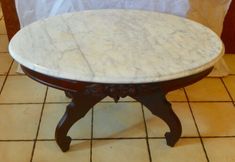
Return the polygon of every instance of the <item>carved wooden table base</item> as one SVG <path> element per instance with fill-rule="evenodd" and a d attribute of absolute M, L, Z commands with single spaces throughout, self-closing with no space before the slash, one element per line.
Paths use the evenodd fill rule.
<path fill-rule="evenodd" d="M 168 81 L 164 81 L 155 83 L 141 84 L 111 84 L 93 83 L 62 79 L 49 76 L 36 72 L 25 67 L 21 66 L 23 70 L 28 76 L 37 81 L 46 85 L 65 91 L 66 96 L 72 99 L 71 103 L 68 105 L 65 113 L 60 121 L 57 126 L 55 134 L 56 141 L 59 146 L 61 150 L 65 152 L 69 150 L 71 139 L 67 134 L 72 125 L 80 119 L 85 116 L 88 111 L 96 104 L 107 96 L 109 96 L 113 98 L 115 102 L 118 102 L 119 98 L 129 96 L 133 98 L 141 103 L 150 110 L 153 114 L 157 116 L 167 123 L 170 129 L 170 132 L 166 132 L 165 136 L 168 145 L 173 147 L 179 139 L 181 135 L 182 129 L 181 124 L 177 116 L 173 111 L 170 103 L 166 100 L 165 95 L 170 91 L 178 89 L 191 84 L 198 81 L 203 78 L 211 72 L 212 68 L 206 70 L 197 74 L 192 75 L 188 77 L 181 78 Z"/>
<path fill-rule="evenodd" d="M 119 98 L 129 96 L 135 99 L 140 102 L 144 105 L 155 115 L 159 117 L 166 122 L 170 129 L 170 131 L 165 134 L 166 139 L 169 146 L 174 146 L 180 137 L 182 131 L 181 124 L 178 118 L 171 108 L 171 104 L 166 100 L 165 95 L 159 88 L 151 85 L 116 85 L 92 84 L 84 89 L 83 91 L 79 92 L 66 92 L 66 95 L 72 98 L 72 102 L 68 105 L 66 111 L 64 115 L 57 126 L 55 135 L 57 143 L 63 152 L 69 150 L 69 146 L 71 141 L 71 139 L 67 134 L 69 130 L 75 122 L 84 117 L 89 110 L 96 104 L 107 96 L 112 97 L 118 103 Z"/>

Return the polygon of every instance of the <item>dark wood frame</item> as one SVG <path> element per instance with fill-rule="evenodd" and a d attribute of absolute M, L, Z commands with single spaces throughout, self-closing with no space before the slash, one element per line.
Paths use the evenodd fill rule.
<path fill-rule="evenodd" d="M 223 31 L 221 37 L 225 45 L 225 47 L 226 53 L 233 54 L 235 54 L 235 0 L 232 0 L 228 13 L 225 18 Z M 17 15 L 15 5 L 15 0 L 0 0 L 0 1 L 2 5 L 3 12 L 6 25 L 6 27 L 9 39 L 11 39 L 16 32 L 20 29 L 19 21 Z"/>
<path fill-rule="evenodd" d="M 194 83 L 198 81 L 206 76 L 211 72 L 213 68 L 210 68 L 202 72 L 186 77 L 172 80 L 153 83 L 133 84 L 114 84 L 96 83 L 84 82 L 73 80 L 69 80 L 61 78 L 57 78 L 49 76 L 36 72 L 25 67 L 21 65 L 23 71 L 31 78 L 39 82 L 48 86 L 53 87 L 65 91 L 66 96 L 70 97 L 72 100 L 70 104 L 68 105 L 65 113 L 58 124 L 55 133 L 55 138 L 57 143 L 61 150 L 65 152 L 69 150 L 70 144 L 72 139 L 67 134 L 72 125 L 80 119 L 85 116 L 88 111 L 96 104 L 104 98 L 108 96 L 114 99 L 115 102 L 118 102 L 119 98 L 129 96 L 143 104 L 147 108 L 155 115 L 165 121 L 170 128 L 170 132 L 165 132 L 165 136 L 168 146 L 174 146 L 179 139 L 181 135 L 182 131 L 182 127 L 180 121 L 172 109 L 171 104 L 166 100 L 165 95 L 170 91 L 178 89 Z"/>
<path fill-rule="evenodd" d="M 16 10 L 15 5 L 15 0 L 0 0 L 2 8 L 3 13 L 6 26 L 8 36 L 9 40 L 13 37 L 16 32 L 20 29 L 20 25 Z"/>
<path fill-rule="evenodd" d="M 225 45 L 225 50 L 226 50 L 225 52 L 229 54 L 235 54 L 235 0 L 233 0 L 231 3 L 230 7 L 224 21 L 224 26 L 223 31 L 221 37 Z"/>

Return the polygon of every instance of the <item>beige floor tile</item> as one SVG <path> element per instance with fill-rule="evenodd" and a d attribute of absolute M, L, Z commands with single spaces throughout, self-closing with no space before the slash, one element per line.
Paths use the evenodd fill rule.
<path fill-rule="evenodd" d="M 0 52 L 8 52 L 8 43 L 9 43 L 7 35 L 0 35 Z"/>
<path fill-rule="evenodd" d="M 229 54 L 231 55 L 227 54 L 225 55 L 224 56 L 225 62 L 226 62 L 230 70 L 231 74 L 235 74 L 235 54 Z"/>
<path fill-rule="evenodd" d="M 0 142 L 0 161 L 3 162 L 29 162 L 31 157 L 31 154 L 33 146 L 33 142 Z"/>
<path fill-rule="evenodd" d="M 225 89 L 223 84 L 219 78 L 206 78 L 190 86 L 186 87 L 186 91 L 188 95 L 190 101 L 231 101 L 231 100 Z"/>
<path fill-rule="evenodd" d="M 90 141 L 72 141 L 69 151 L 65 153 L 60 150 L 55 141 L 47 141 L 49 142 L 44 141 L 40 141 L 36 143 L 36 145 L 33 160 L 33 162 L 79 162 L 89 162 L 90 158 Z"/>
<path fill-rule="evenodd" d="M 26 76 L 9 76 L 7 79 L 7 81 L 3 89 L 2 93 L 0 97 L 0 103 L 41 103 L 43 102 L 46 90 L 46 86 L 43 85 L 34 81 Z"/>
<path fill-rule="evenodd" d="M 198 134 L 194 123 L 193 118 L 188 105 L 187 103 L 172 103 L 172 106 L 174 111 L 177 115 L 181 122 L 182 126 L 182 135 L 180 136 L 188 136 L 186 137 L 193 136 L 198 136 Z M 169 129 L 166 123 L 158 117 L 154 116 L 148 109 L 144 107 L 146 121 L 148 133 L 149 137 L 164 137 L 165 133 L 169 131 Z"/>
<path fill-rule="evenodd" d="M 70 98 L 66 97 L 64 91 L 55 89 L 53 88 L 49 88 L 48 91 L 47 95 L 46 102 L 70 102 L 71 100 Z"/>
<path fill-rule="evenodd" d="M 46 104 L 44 109 L 40 127 L 39 132 L 38 138 L 41 139 L 54 139 L 54 137 L 55 129 L 59 121 L 62 117 L 65 111 L 67 104 Z M 81 119 L 73 125 L 73 126 L 67 134 L 73 138 L 90 138 L 91 136 L 91 109 L 86 115 L 86 116 Z"/>
<path fill-rule="evenodd" d="M 224 80 L 226 87 L 227 87 L 229 92 L 231 95 L 233 99 L 234 102 L 235 100 L 235 76 L 229 76 L 222 79 Z"/>
<path fill-rule="evenodd" d="M 36 136 L 36 134 L 40 117 L 40 116 L 42 105 L 40 104 L 35 105 L 31 104 L 26 104 L 28 105 L 0 105 L 0 124 L 0 139 L 3 140 L 19 140 L 34 139 Z"/>
<path fill-rule="evenodd" d="M 235 148 L 234 150 L 235 142 L 235 138 L 203 138 L 204 145 L 207 152 L 207 154 L 209 158 L 210 162 L 234 162 L 235 160 Z"/>
<path fill-rule="evenodd" d="M 0 22 L 0 34 L 7 34 L 6 27 L 5 28 L 5 23 L 4 19 L 1 19 Z M 1 18 L 1 17 L 0 16 L 0 18 Z"/>
<path fill-rule="evenodd" d="M 167 94 L 167 99 L 170 101 L 187 101 L 184 91 L 184 89 L 177 89 L 179 90 L 172 91 Z"/>
<path fill-rule="evenodd" d="M 149 157 L 147 149 L 146 140 L 142 139 L 138 139 L 140 140 L 105 140 L 93 141 L 93 147 L 92 158 L 93 162 L 149 162 Z"/>
<path fill-rule="evenodd" d="M 214 103 L 190 103 L 193 111 L 194 116 L 200 132 L 202 136 L 234 136 L 235 134 L 235 129 L 234 125 L 235 121 L 235 109 L 231 101 L 231 103 L 212 102 Z"/>
<path fill-rule="evenodd" d="M 94 131 L 93 131 L 95 139 L 96 138 L 104 138 L 129 137 L 144 137 L 146 136 L 143 117 L 141 106 L 141 104 L 139 103 L 98 103 L 94 108 L 94 121 L 93 125 Z"/>
<path fill-rule="evenodd" d="M 15 60 L 10 70 L 9 75 L 26 75 L 24 73 L 20 73 L 17 71 L 18 67 L 18 64 Z"/>
<path fill-rule="evenodd" d="M 163 139 L 152 139 L 150 140 L 149 141 L 152 159 L 152 162 L 207 162 L 206 157 L 199 139 L 180 139 L 180 140 L 175 147 L 168 147 Z"/>
<path fill-rule="evenodd" d="M 8 53 L 4 53 L 0 54 L 0 74 L 2 75 L 6 75 L 9 69 L 12 62 L 12 58 L 10 57 Z"/>

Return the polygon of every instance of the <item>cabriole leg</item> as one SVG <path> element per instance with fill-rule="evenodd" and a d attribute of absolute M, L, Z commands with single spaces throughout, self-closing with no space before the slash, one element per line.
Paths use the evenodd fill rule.
<path fill-rule="evenodd" d="M 74 123 L 86 115 L 86 114 L 93 106 L 104 98 L 104 96 L 96 96 L 85 94 L 74 93 L 70 93 L 72 100 L 70 104 L 68 105 L 65 113 L 62 118 L 59 122 L 56 129 L 55 136 L 56 141 L 59 146 L 63 152 L 65 152 L 69 150 L 70 145 L 71 141 L 71 137 L 67 136 L 67 133 Z"/>
<path fill-rule="evenodd" d="M 166 122 L 170 129 L 170 132 L 166 132 L 165 135 L 167 143 L 167 145 L 171 146 L 173 147 L 180 137 L 182 132 L 182 127 L 180 121 L 172 109 L 171 104 L 166 100 L 165 95 L 166 94 L 162 93 L 159 89 L 159 91 L 153 94 L 137 97 L 132 97 L 135 99 L 140 102 L 149 109 L 152 113 L 160 118 L 164 121 Z"/>

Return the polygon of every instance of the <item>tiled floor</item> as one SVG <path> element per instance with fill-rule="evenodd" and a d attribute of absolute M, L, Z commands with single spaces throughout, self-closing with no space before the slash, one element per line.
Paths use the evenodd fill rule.
<path fill-rule="evenodd" d="M 235 162 L 235 108 L 233 103 L 235 99 L 235 55 L 226 55 L 225 59 L 231 70 L 231 75 L 224 78 L 206 78 L 195 84 L 185 88 L 170 93 L 167 97 L 172 103 L 173 109 L 179 117 L 182 123 L 183 133 L 181 138 L 174 148 L 168 147 L 164 138 L 164 134 L 168 129 L 167 125 L 158 118 L 154 116 L 144 107 L 139 103 L 130 98 L 122 99 L 120 103 L 116 104 L 109 98 L 98 104 L 82 119 L 73 126 L 69 133 L 73 139 L 70 151 L 62 153 L 55 143 L 54 136 L 54 131 L 57 123 L 64 112 L 69 99 L 65 97 L 63 92 L 39 84 L 24 75 L 20 75 L 15 72 L 17 67 L 8 54 L 7 47 L 8 43 L 3 21 L 3 18 L 0 22 L 0 162 L 45 162 L 49 161 L 64 162 L 71 162 L 75 161 L 88 162 L 170 162 Z"/>

